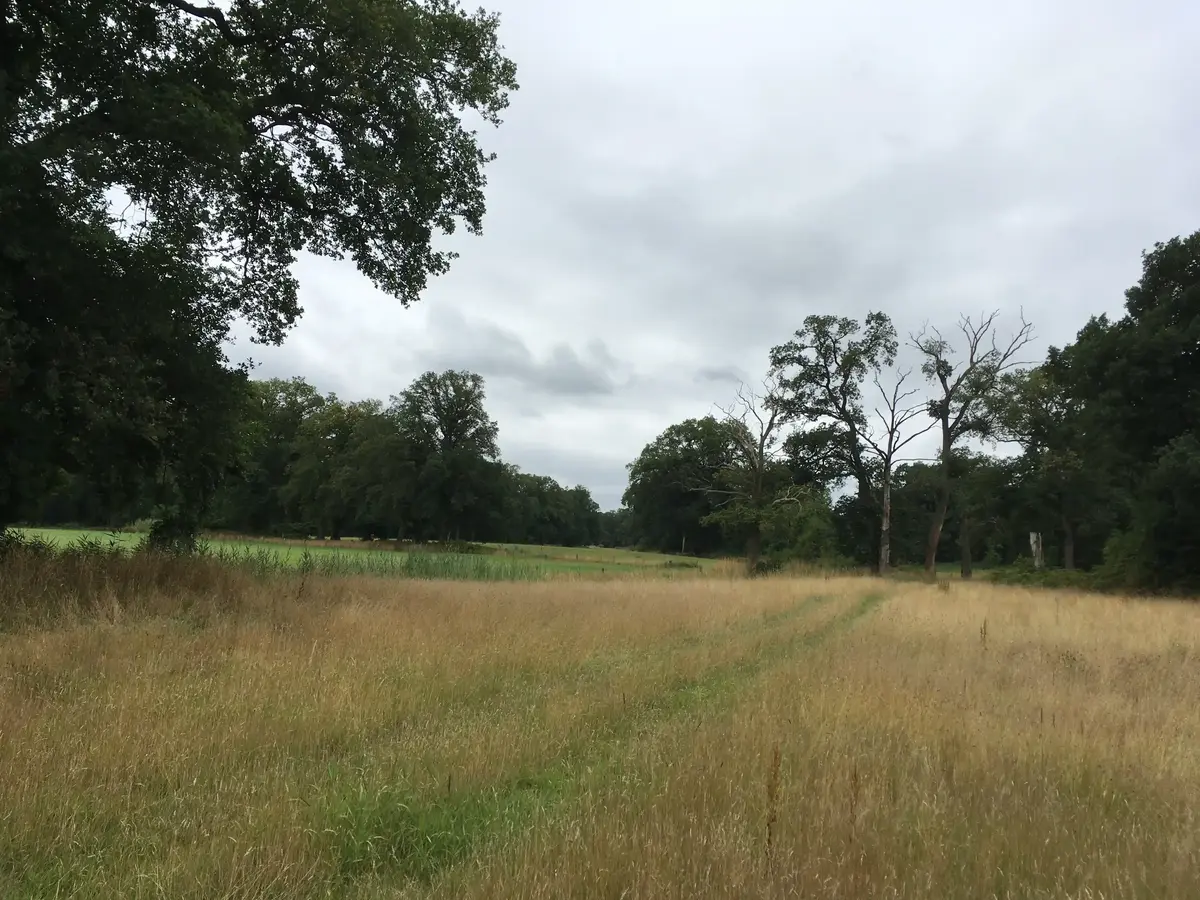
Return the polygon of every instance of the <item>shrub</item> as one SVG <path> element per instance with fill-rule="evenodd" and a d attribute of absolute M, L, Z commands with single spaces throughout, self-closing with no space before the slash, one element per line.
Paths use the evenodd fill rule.
<path fill-rule="evenodd" d="M 988 570 L 988 578 L 997 583 L 1020 586 L 1088 590 L 1097 590 L 1100 586 L 1100 581 L 1095 573 L 1082 570 L 1070 570 L 1058 568 L 1034 568 L 1031 558 L 1022 556 L 1006 567 L 998 567 Z"/>

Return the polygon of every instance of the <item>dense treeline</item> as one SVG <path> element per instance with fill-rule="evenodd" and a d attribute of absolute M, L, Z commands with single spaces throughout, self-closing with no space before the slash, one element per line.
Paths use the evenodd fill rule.
<path fill-rule="evenodd" d="M 672 425 L 633 461 L 622 510 L 600 515 L 587 492 L 520 472 L 501 461 L 478 375 L 428 373 L 390 402 L 344 403 L 301 382 L 254 382 L 222 353 L 234 321 L 246 322 L 259 342 L 280 343 L 301 313 L 292 267 L 300 251 L 353 260 L 360 273 L 405 305 L 454 259 L 435 247 L 435 234 L 483 227 L 486 154 L 464 114 L 497 124 L 516 85 L 514 64 L 502 54 L 494 14 L 427 1 L 343 0 L 335 5 L 251 0 L 214 6 L 181 2 L 60 4 L 11 0 L 0 33 L 0 527 L 20 521 L 122 524 L 149 516 L 154 540 L 187 546 L 203 526 L 264 533 L 628 544 L 693 553 L 745 552 L 754 565 L 791 558 L 849 562 L 883 571 L 899 563 L 1014 563 L 1030 553 L 1029 532 L 1042 534 L 1048 564 L 1099 573 L 1112 585 L 1151 589 L 1200 589 L 1200 233 L 1154 246 L 1118 320 L 1092 318 L 1069 344 L 1028 365 L 1031 325 L 984 317 L 899 338 L 887 314 L 809 316 L 795 334 L 769 351 L 762 391 L 744 391 L 721 414 Z M 931 460 L 909 459 L 921 434 L 934 438 Z M 913 355 L 917 372 L 896 367 Z"/>
<path fill-rule="evenodd" d="M 1116 321 L 1094 316 L 1067 347 L 1053 347 L 1038 365 L 1021 364 L 1033 327 L 1022 319 L 1006 332 L 997 315 L 962 319 L 952 334 L 929 328 L 908 337 L 905 350 L 919 361 L 920 375 L 896 367 L 901 344 L 887 315 L 874 312 L 863 322 L 831 316 L 809 316 L 791 340 L 769 351 L 769 372 L 761 394 L 744 393 L 722 414 L 672 425 L 632 462 L 625 500 L 631 537 L 657 549 L 712 552 L 745 548 L 751 557 L 842 560 L 880 567 L 958 562 L 967 576 L 978 561 L 993 565 L 1031 562 L 1031 532 L 1040 533 L 1047 566 L 1094 572 L 1098 583 L 1141 590 L 1200 588 L 1200 238 L 1198 234 L 1161 243 L 1144 256 L 1142 280 L 1126 292 L 1125 315 Z M 926 432 L 936 437 L 936 458 L 904 462 L 905 448 Z"/>
<path fill-rule="evenodd" d="M 308 537 L 494 541 L 578 546 L 612 541 L 598 507 L 586 487 L 565 488 L 551 478 L 524 473 L 499 458 L 497 426 L 486 411 L 483 378 L 470 372 L 425 373 L 387 404 L 374 400 L 348 403 L 320 392 L 302 379 L 244 382 L 235 427 L 234 452 L 223 478 L 196 515 L 194 527 L 282 537 Z M 30 519 L 45 524 L 117 525 L 163 516 L 154 483 L 148 480 L 125 494 L 106 491 L 88 478 L 63 474 L 59 482 L 30 512 Z"/>

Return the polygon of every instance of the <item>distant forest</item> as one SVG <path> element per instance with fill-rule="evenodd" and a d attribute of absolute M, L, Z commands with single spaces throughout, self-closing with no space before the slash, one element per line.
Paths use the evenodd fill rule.
<path fill-rule="evenodd" d="M 615 540 L 605 529 L 613 517 L 602 516 L 587 487 L 563 487 L 551 478 L 524 473 L 501 460 L 497 444 L 498 426 L 485 409 L 484 378 L 466 371 L 427 372 L 387 404 L 377 400 L 346 402 L 322 393 L 302 379 L 242 381 L 230 419 L 230 454 L 197 505 L 191 527 L 272 536 L 513 542 L 582 546 Z M 88 475 L 65 476 L 27 514 L 39 524 L 120 525 L 161 515 L 162 488 L 172 475 L 168 469 L 156 479 L 129 482 L 113 491 Z"/>
<path fill-rule="evenodd" d="M 204 528 L 270 535 L 617 545 L 700 555 L 745 554 L 761 570 L 796 561 L 869 567 L 957 562 L 968 577 L 975 567 L 1029 564 L 1031 531 L 1042 534 L 1047 567 L 1100 572 L 1122 588 L 1164 589 L 1200 587 L 1200 431 L 1200 234 L 1157 245 L 1144 259 L 1144 277 L 1126 293 L 1126 314 L 1117 321 L 1093 317 L 1071 343 L 1034 365 L 1023 364 L 1033 324 L 987 316 L 899 338 L 888 316 L 874 312 L 863 320 L 811 315 L 787 341 L 769 350 L 762 386 L 746 387 L 717 414 L 670 425 L 629 466 L 629 482 L 621 509 L 602 513 L 585 486 L 566 487 L 500 460 L 497 424 L 486 411 L 484 379 L 470 372 L 426 373 L 389 401 L 342 402 L 299 379 L 256 381 L 231 373 L 221 393 L 223 417 L 202 442 L 210 454 L 192 468 L 130 466 L 119 456 L 100 466 L 59 471 L 23 506 L 21 518 L 44 524 L 122 525 L 137 519 L 171 520 L 192 532 Z M 937 458 L 904 462 L 914 438 L 934 436 Z M 902 342 L 920 360 L 918 372 L 896 368 Z"/>

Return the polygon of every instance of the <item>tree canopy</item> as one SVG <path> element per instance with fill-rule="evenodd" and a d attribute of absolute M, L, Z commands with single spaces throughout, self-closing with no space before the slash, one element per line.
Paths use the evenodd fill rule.
<path fill-rule="evenodd" d="M 487 153 L 479 146 L 473 122 L 497 124 L 516 84 L 514 65 L 499 48 L 497 15 L 465 12 L 454 0 L 275 0 L 236 0 L 218 5 L 171 0 L 100 0 L 86 4 L 7 0 L 0 35 L 0 369 L 0 435 L 5 471 L 0 488 L 0 521 L 10 521 L 63 468 L 102 481 L 138 479 L 150 468 L 170 469 L 171 505 L 195 507 L 219 479 L 236 379 L 220 349 L 235 319 L 249 323 L 257 341 L 279 343 L 301 313 L 292 266 L 300 252 L 352 259 L 361 272 L 405 306 L 417 299 L 430 277 L 446 271 L 455 254 L 434 245 L 437 233 L 482 230 Z"/>
<path fill-rule="evenodd" d="M 299 250 L 337 257 L 348 255 L 378 286 L 407 304 L 417 299 L 429 275 L 444 272 L 453 254 L 432 247 L 434 231 L 453 232 L 459 220 L 476 233 L 482 226 L 485 153 L 461 117 L 468 110 L 485 122 L 496 123 L 516 85 L 514 64 L 500 53 L 495 14 L 466 14 L 454 0 L 395 3 L 390 0 L 236 0 L 224 7 L 176 0 L 105 0 L 84 4 L 8 0 L 3 40 L 4 77 L 0 81 L 3 140 L 0 151 L 0 197 L 10 214 L 32 207 L 31 186 L 46 185 L 72 216 L 104 206 L 102 199 L 116 190 L 136 207 L 136 218 L 125 223 L 134 235 L 151 234 L 171 247 L 173 260 L 204 267 L 221 312 L 246 315 L 263 339 L 278 340 L 299 312 L 291 266 Z"/>
<path fill-rule="evenodd" d="M 241 401 L 231 412 L 227 471 L 200 514 L 197 526 L 211 530 L 296 538 L 350 538 L 428 541 L 464 540 L 580 546 L 615 542 L 616 515 L 604 515 L 586 487 L 562 485 L 553 478 L 526 473 L 500 459 L 496 443 L 498 427 L 484 407 L 484 380 L 469 372 L 424 373 L 386 405 L 380 400 L 347 402 L 332 394 L 323 394 L 302 379 L 242 382 Z M 152 478 L 132 482 L 123 496 L 98 494 L 94 480 L 60 470 L 31 512 L 31 520 L 44 523 L 113 527 L 155 515 L 158 489 Z M 444 397 L 458 389 L 461 401 L 441 408 L 438 427 L 443 434 L 475 435 L 475 440 L 456 442 L 431 441 L 427 423 L 410 414 L 431 395 Z"/>

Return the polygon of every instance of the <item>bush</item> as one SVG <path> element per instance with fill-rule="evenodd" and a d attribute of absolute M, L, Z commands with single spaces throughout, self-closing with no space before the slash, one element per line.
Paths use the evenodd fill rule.
<path fill-rule="evenodd" d="M 752 577 L 759 577 L 778 573 L 782 571 L 784 567 L 784 560 L 780 554 L 770 554 L 760 557 L 750 569 L 748 574 Z"/>
<path fill-rule="evenodd" d="M 282 526 L 279 530 L 279 536 L 286 539 L 297 540 L 307 540 L 318 533 L 318 529 L 310 523 L 288 523 Z"/>
<path fill-rule="evenodd" d="M 1071 570 L 1056 568 L 1035 568 L 1030 558 L 1022 556 L 1006 567 L 998 567 L 988 570 L 989 580 L 999 583 L 1017 586 L 1088 590 L 1099 590 L 1100 581 L 1095 573 L 1081 570 Z"/>
<path fill-rule="evenodd" d="M 749 574 L 753 577 L 784 573 L 793 575 L 832 574 L 848 574 L 862 572 L 864 567 L 852 560 L 835 554 L 827 554 L 821 557 L 814 558 L 790 548 L 767 552 L 759 560 Z"/>

